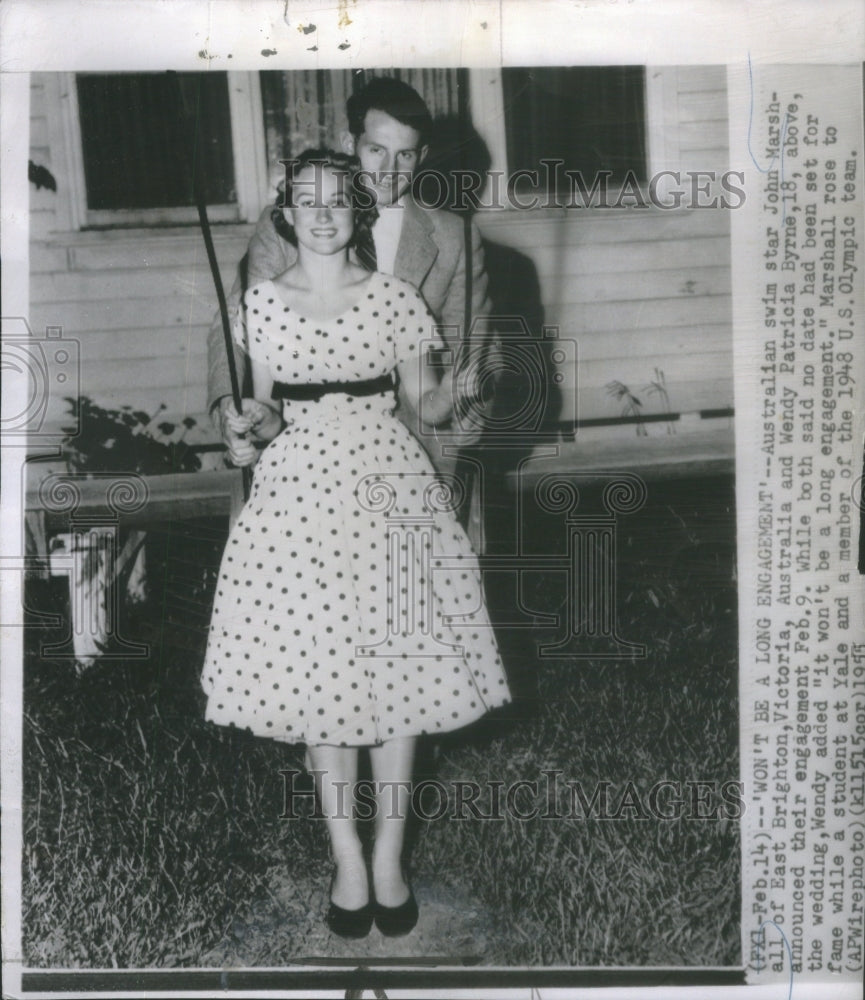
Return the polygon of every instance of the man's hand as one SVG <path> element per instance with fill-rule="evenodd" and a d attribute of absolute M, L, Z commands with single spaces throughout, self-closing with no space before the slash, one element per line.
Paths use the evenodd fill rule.
<path fill-rule="evenodd" d="M 282 421 L 278 413 L 266 404 L 252 398 L 245 398 L 241 400 L 242 413 L 238 414 L 230 397 L 226 396 L 220 399 L 214 414 L 230 460 L 235 466 L 242 467 L 254 464 L 258 456 L 258 450 L 254 445 L 254 440 L 271 440 L 281 429 Z"/>

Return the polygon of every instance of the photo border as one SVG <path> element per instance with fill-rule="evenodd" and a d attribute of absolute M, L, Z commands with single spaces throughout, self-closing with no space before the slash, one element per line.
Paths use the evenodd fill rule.
<path fill-rule="evenodd" d="M 10 0 L 0 8 L 2 131 L 3 290 L 4 315 L 29 315 L 27 214 L 15 216 L 14 207 L 30 201 L 25 173 L 30 70 L 106 69 L 268 69 L 283 68 L 289 59 L 297 69 L 424 65 L 606 64 L 612 61 L 658 64 L 743 63 L 748 55 L 756 62 L 860 62 L 865 54 L 865 14 L 857 4 L 839 0 L 831 4 L 707 2 L 697 6 L 700 25 L 686 31 L 695 4 L 590 2 L 577 5 L 558 0 L 540 6 L 526 0 L 468 5 L 448 0 L 413 7 L 411 13 L 386 0 L 340 0 L 338 7 L 321 3 L 262 2 L 184 3 L 171 6 L 152 0 L 118 0 L 114 3 L 94 3 L 83 17 L 81 4 L 67 0 Z M 604 996 L 636 996 L 633 987 L 737 987 L 745 981 L 742 968 L 501 969 L 345 970 L 118 971 L 26 970 L 14 958 L 20 954 L 20 921 L 10 920 L 20 902 L 21 815 L 21 629 L 3 630 L 2 710 L 4 973 L 4 995 L 67 994 L 74 990 L 133 993 L 178 989 L 252 991 L 360 989 L 385 984 L 413 989 L 418 986 L 514 989 L 605 986 Z M 7 485 L 20 483 L 22 452 L 3 447 L 3 525 L 15 516 L 21 494 Z M 3 586 L 4 622 L 21 615 L 20 592 Z M 297 25 L 316 19 L 318 51 L 312 54 Z M 843 996 L 847 986 L 829 980 L 833 998 Z M 819 995 L 803 986 L 796 996 Z M 280 66 L 265 51 L 278 50 Z M 756 996 L 764 988 L 747 987 Z"/>

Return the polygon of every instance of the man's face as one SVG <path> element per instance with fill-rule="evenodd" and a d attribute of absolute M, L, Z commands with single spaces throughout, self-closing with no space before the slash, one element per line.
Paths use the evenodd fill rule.
<path fill-rule="evenodd" d="M 365 116 L 363 133 L 356 139 L 348 133 L 344 139 L 344 151 L 358 155 L 362 170 L 368 174 L 368 183 L 381 207 L 396 203 L 410 185 L 413 172 L 426 152 L 426 146 L 420 146 L 420 133 L 413 128 L 400 122 L 385 112 L 377 109 L 370 109 Z"/>

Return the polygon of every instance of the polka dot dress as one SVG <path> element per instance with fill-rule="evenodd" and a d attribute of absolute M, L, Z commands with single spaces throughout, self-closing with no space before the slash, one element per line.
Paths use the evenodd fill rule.
<path fill-rule="evenodd" d="M 229 537 L 219 574 L 202 683 L 208 696 L 206 717 L 217 724 L 243 727 L 260 736 L 307 744 L 370 745 L 398 737 L 448 731 L 463 726 L 510 699 L 506 681 L 484 604 L 477 560 L 451 508 L 448 488 L 438 479 L 419 441 L 393 413 L 396 397 L 392 389 L 366 397 L 333 392 L 312 401 L 283 401 L 286 428 L 265 448 L 256 465 L 250 497 Z M 432 320 L 416 290 L 402 280 L 374 272 L 361 301 L 339 317 L 323 321 L 306 318 L 284 304 L 271 281 L 246 292 L 246 328 L 235 331 L 253 359 L 267 364 L 275 380 L 296 385 L 367 380 L 389 374 L 432 336 Z"/>

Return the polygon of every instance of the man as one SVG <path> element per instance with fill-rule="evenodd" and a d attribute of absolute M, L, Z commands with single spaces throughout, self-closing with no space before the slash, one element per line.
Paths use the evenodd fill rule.
<path fill-rule="evenodd" d="M 438 323 L 457 330 L 445 334 L 451 341 L 456 332 L 465 339 L 466 261 L 463 220 L 445 210 L 420 207 L 409 192 L 414 172 L 427 153 L 432 120 L 425 102 L 412 87 L 394 78 L 375 78 L 347 101 L 348 130 L 341 135 L 343 152 L 358 156 L 368 189 L 375 199 L 379 215 L 373 226 L 374 258 L 361 262 L 409 281 L 419 290 Z M 260 218 L 250 242 L 243 288 L 280 274 L 295 260 L 296 249 L 276 233 L 269 206 Z M 215 416 L 230 456 L 235 462 L 249 450 L 227 427 L 224 416 L 231 403 L 228 365 L 221 322 L 218 314 L 209 333 L 209 408 Z M 471 225 L 471 317 L 488 315 L 487 282 L 479 232 Z M 452 473 L 456 465 L 455 446 L 473 443 L 479 432 L 453 433 L 442 435 L 451 448 L 425 434 L 422 440 L 439 472 Z M 401 397 L 398 414 L 416 434 L 420 423 Z M 237 312 L 242 285 L 238 274 L 229 300 L 230 311 Z M 239 348 L 235 348 L 239 374 L 244 372 L 247 360 Z"/>

